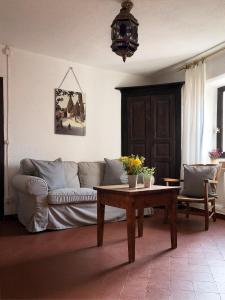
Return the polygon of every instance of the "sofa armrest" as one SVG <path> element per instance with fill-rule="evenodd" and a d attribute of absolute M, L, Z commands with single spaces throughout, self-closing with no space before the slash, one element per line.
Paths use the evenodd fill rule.
<path fill-rule="evenodd" d="M 13 187 L 20 192 L 25 193 L 23 194 L 28 194 L 36 196 L 47 196 L 48 194 L 48 187 L 46 181 L 38 177 L 26 175 L 17 174 L 19 175 L 15 175 L 12 180 Z"/>

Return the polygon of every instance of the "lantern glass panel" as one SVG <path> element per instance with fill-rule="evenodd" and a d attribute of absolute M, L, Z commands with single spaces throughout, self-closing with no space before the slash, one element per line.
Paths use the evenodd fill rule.
<path fill-rule="evenodd" d="M 121 24 L 120 22 L 119 29 L 119 34 L 122 39 L 127 33 L 127 24 L 123 22 Z"/>

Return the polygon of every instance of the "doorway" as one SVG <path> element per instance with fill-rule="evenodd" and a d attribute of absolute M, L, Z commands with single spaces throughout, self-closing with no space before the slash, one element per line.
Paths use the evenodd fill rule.
<path fill-rule="evenodd" d="M 0 219 L 2 219 L 4 215 L 4 114 L 3 95 L 3 79 L 4 78 L 0 77 Z"/>

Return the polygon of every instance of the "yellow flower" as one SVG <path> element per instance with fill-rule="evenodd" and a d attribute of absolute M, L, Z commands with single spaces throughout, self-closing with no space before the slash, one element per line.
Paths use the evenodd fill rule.
<path fill-rule="evenodd" d="M 136 166 L 140 166 L 142 164 L 139 158 L 137 158 L 133 160 L 133 165 Z"/>

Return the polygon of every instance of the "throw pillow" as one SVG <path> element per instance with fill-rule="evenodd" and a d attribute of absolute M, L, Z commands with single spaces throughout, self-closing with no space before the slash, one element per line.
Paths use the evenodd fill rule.
<path fill-rule="evenodd" d="M 56 159 L 58 160 L 52 161 L 32 160 L 32 162 L 36 168 L 37 171 L 40 178 L 44 179 L 47 183 L 49 191 L 50 190 L 54 190 L 60 188 L 64 188 L 65 186 L 65 177 L 63 164 L 61 159 Z"/>
<path fill-rule="evenodd" d="M 100 186 L 103 181 L 105 167 L 105 163 L 103 162 L 79 162 L 78 164 L 79 172 L 79 176 L 80 184 L 82 188 L 92 188 L 95 186 Z"/>
<path fill-rule="evenodd" d="M 182 194 L 185 195 L 192 197 L 203 197 L 204 195 L 204 180 L 207 179 L 211 179 L 211 180 L 215 179 L 216 174 L 218 169 L 218 166 L 196 166 L 184 165 L 184 185 L 183 189 Z M 209 194 L 213 192 L 212 191 L 209 184 Z"/>
<path fill-rule="evenodd" d="M 105 158 L 105 171 L 103 181 L 103 185 L 113 185 L 127 183 L 128 181 L 126 172 L 124 170 L 122 162 L 121 162 L 117 159 L 110 160 L 110 159 Z"/>
<path fill-rule="evenodd" d="M 38 172 L 37 172 L 36 168 L 32 162 L 32 159 L 27 158 L 20 160 L 20 174 L 32 176 L 38 176 Z"/>

